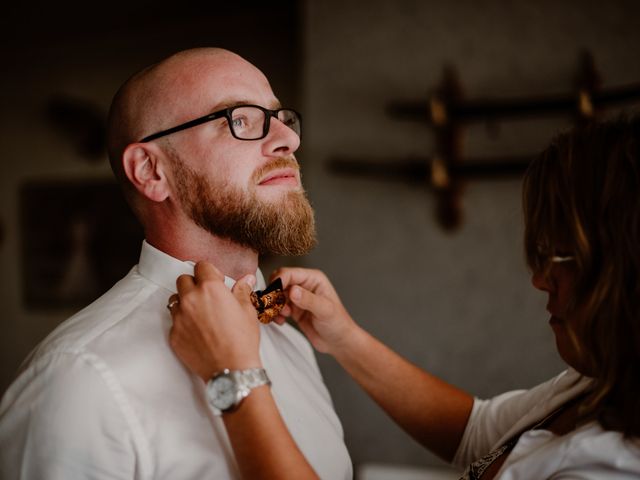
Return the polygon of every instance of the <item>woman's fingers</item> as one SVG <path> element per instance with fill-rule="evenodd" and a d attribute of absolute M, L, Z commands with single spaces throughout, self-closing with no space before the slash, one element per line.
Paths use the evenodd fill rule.
<path fill-rule="evenodd" d="M 294 267 L 284 267 L 275 271 L 270 278 L 274 280 L 277 276 L 281 278 L 284 288 L 294 285 L 300 285 L 310 291 L 317 292 L 321 291 L 334 292 L 332 285 L 322 271 L 314 269 L 310 269 Z"/>
<path fill-rule="evenodd" d="M 333 314 L 335 310 L 333 303 L 330 300 L 323 296 L 317 295 L 300 286 L 296 285 L 291 287 L 289 294 L 290 301 L 296 306 L 303 310 L 307 310 L 308 311 L 318 318 L 325 318 Z"/>
<path fill-rule="evenodd" d="M 208 262 L 204 261 L 200 261 L 195 264 L 194 268 L 194 272 L 195 282 L 198 284 L 208 280 L 213 280 L 220 281 L 224 282 L 224 276 L 221 271 L 217 269 L 214 265 Z"/>
<path fill-rule="evenodd" d="M 241 278 L 237 281 L 232 289 L 232 293 L 241 306 L 246 310 L 250 310 L 253 312 L 257 313 L 251 301 L 251 294 L 256 281 L 255 275 L 247 275 Z"/>
<path fill-rule="evenodd" d="M 178 295 L 182 295 L 195 288 L 195 280 L 193 275 L 183 274 L 178 277 L 176 281 L 176 286 Z"/>

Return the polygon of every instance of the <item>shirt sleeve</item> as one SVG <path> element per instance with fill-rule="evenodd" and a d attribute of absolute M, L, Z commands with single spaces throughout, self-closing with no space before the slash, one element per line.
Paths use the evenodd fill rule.
<path fill-rule="evenodd" d="M 525 391 L 512 391 L 487 400 L 475 398 L 472 410 L 459 446 L 453 461 L 454 465 L 463 468 L 488 453 L 495 444 L 516 421 L 510 418 L 517 415 L 516 411 L 520 405 L 519 399 Z"/>
<path fill-rule="evenodd" d="M 629 480 L 637 477 L 637 472 L 618 470 L 606 466 L 602 467 L 591 465 L 586 466 L 588 467 L 579 467 L 562 471 L 549 477 L 549 480 Z"/>
<path fill-rule="evenodd" d="M 26 369 L 6 394 L 0 406 L 0 477 L 7 480 L 20 479 L 40 479 L 63 480 L 86 479 L 136 479 L 136 448 L 130 424 L 122 407 L 99 366 L 90 355 L 79 353 L 56 353 L 42 358 Z"/>
<path fill-rule="evenodd" d="M 471 414 L 452 464 L 463 468 L 485 455 L 498 446 L 497 442 L 502 438 L 521 420 L 549 398 L 556 387 L 559 379 L 566 377 L 566 371 L 558 376 L 529 390 L 516 390 L 502 394 L 487 400 L 475 398 Z"/>

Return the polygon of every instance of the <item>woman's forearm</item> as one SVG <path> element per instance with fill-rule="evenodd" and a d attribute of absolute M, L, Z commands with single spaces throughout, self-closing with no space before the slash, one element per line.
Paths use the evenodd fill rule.
<path fill-rule="evenodd" d="M 244 400 L 236 410 L 223 414 L 223 420 L 243 478 L 254 480 L 296 479 L 305 480 L 317 479 L 318 477 L 298 448 L 287 428 L 277 408 L 269 387 L 265 385 L 252 390 L 251 394 Z"/>
<path fill-rule="evenodd" d="M 416 440 L 447 461 L 451 461 L 459 445 L 473 405 L 473 396 L 437 378 L 406 360 L 361 328 L 357 327 L 349 335 L 348 339 L 339 350 L 331 352 L 338 362 L 354 379 L 390 416 L 398 424 Z"/>

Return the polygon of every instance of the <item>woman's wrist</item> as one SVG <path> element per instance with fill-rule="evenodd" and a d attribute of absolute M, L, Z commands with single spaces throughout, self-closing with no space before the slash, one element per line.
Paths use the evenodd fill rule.
<path fill-rule="evenodd" d="M 369 335 L 366 331 L 353 321 L 351 324 L 341 336 L 340 340 L 334 344 L 328 353 L 331 355 L 340 363 L 347 361 L 354 355 L 358 356 L 360 350 L 366 342 L 366 340 Z"/>

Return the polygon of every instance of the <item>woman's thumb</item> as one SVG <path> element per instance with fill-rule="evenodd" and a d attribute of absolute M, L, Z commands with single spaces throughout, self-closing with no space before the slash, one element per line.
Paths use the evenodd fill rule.
<path fill-rule="evenodd" d="M 250 302 L 249 296 L 256 282 L 256 279 L 254 275 L 249 274 L 239 279 L 232 288 L 232 292 L 237 299 L 243 303 Z"/>
<path fill-rule="evenodd" d="M 330 314 L 333 309 L 331 303 L 328 299 L 315 294 L 298 285 L 291 286 L 289 293 L 289 298 L 292 303 L 298 307 L 311 313 L 317 317 L 322 317 Z"/>

